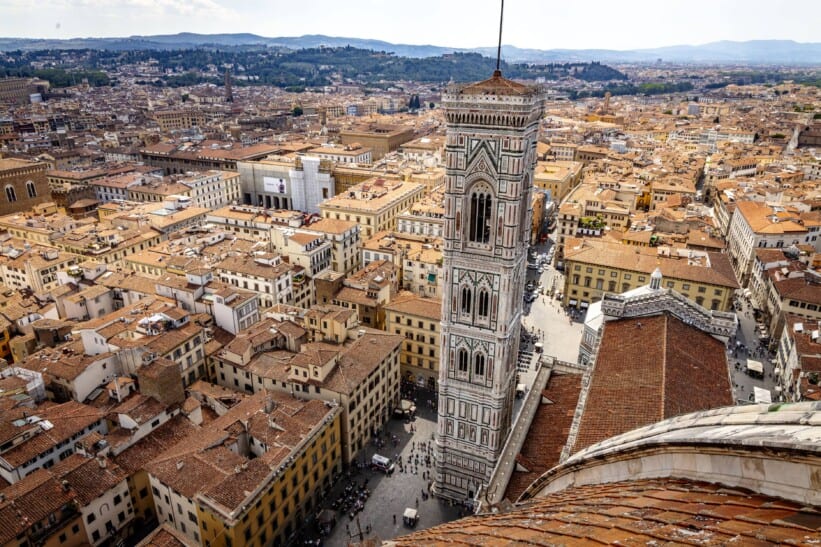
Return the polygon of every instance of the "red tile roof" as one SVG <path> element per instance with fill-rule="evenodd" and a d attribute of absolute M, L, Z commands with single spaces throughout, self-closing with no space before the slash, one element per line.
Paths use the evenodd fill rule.
<path fill-rule="evenodd" d="M 127 478 L 127 474 L 118 466 L 107 458 L 98 459 L 77 454 L 73 454 L 64 460 L 56 464 L 50 471 L 53 475 L 62 481 L 66 481 L 77 494 L 78 501 L 84 506 L 89 504 L 116 486 Z"/>
<path fill-rule="evenodd" d="M 143 540 L 136 547 L 186 547 L 198 545 L 193 542 L 183 534 L 177 531 L 169 523 L 164 523 L 153 531 Z"/>
<path fill-rule="evenodd" d="M 656 316 L 606 322 L 585 406 L 574 446 L 575 452 L 615 435 L 677 415 L 734 404 L 724 344 L 716 339 L 668 314 Z"/>
<path fill-rule="evenodd" d="M 75 401 L 70 401 L 65 403 L 51 406 L 41 405 L 28 414 L 39 416 L 42 422 L 50 422 L 52 427 L 46 429 L 42 428 L 36 430 L 34 435 L 27 440 L 4 453 L 3 457 L 10 465 L 17 467 L 54 447 L 60 443 L 69 441 L 73 435 L 78 434 L 84 429 L 93 425 L 104 418 L 104 413 L 98 409 Z"/>
<path fill-rule="evenodd" d="M 0 544 L 5 545 L 13 540 L 17 536 L 36 524 L 46 520 L 51 514 L 59 512 L 62 507 L 73 502 L 77 494 L 72 490 L 63 488 L 58 480 L 53 477 L 47 470 L 38 469 L 20 481 L 3 490 L 4 498 L 0 503 Z"/>
<path fill-rule="evenodd" d="M 516 500 L 530 484 L 546 471 L 559 463 L 559 459 L 563 448 L 566 443 L 581 389 L 582 375 L 568 375 L 552 373 L 546 389 L 542 391 L 542 397 L 550 402 L 541 404 L 536 412 L 526 439 L 516 462 L 527 471 L 514 470 L 504 497 L 510 500 Z"/>
<path fill-rule="evenodd" d="M 814 545 L 821 536 L 821 512 L 815 508 L 751 493 L 742 489 L 678 479 L 652 479 L 572 488 L 520 505 L 510 512 L 472 516 L 393 540 L 396 546 L 441 546 L 475 545 L 490 546 L 534 544 L 539 545 L 598 545 L 602 543 L 633 545 L 700 545 L 704 546 L 789 544 L 794 545 Z"/>
<path fill-rule="evenodd" d="M 484 95 L 488 94 L 497 95 L 531 95 L 535 94 L 534 89 L 517 82 L 502 77 L 501 71 L 496 70 L 493 74 L 491 78 L 465 86 L 460 90 L 464 94 L 480 94 Z"/>

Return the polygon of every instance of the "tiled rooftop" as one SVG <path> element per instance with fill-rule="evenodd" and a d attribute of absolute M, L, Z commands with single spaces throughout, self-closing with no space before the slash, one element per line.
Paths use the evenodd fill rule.
<path fill-rule="evenodd" d="M 0 503 L 0 543 L 6 545 L 27 529 L 47 519 L 50 514 L 59 511 L 61 507 L 72 502 L 76 497 L 76 493 L 69 489 L 64 489 L 56 478 L 46 470 L 40 469 L 35 471 L 22 480 L 10 486 L 3 490 L 4 499 Z"/>
<path fill-rule="evenodd" d="M 818 509 L 759 495 L 740 489 L 732 489 L 713 484 L 678 479 L 656 479 L 586 486 L 570 489 L 518 506 L 510 512 L 469 517 L 396 539 L 386 545 L 407 546 L 467 545 L 484 546 L 522 545 L 598 545 L 602 544 L 643 545 L 761 546 L 778 544 L 805 545 L 817 544 L 821 535 L 821 513 Z"/>
<path fill-rule="evenodd" d="M 582 376 L 552 373 L 546 388 L 542 392 L 542 403 L 536 412 L 525 442 L 517 458 L 517 468 L 512 475 L 504 497 L 510 500 L 516 500 L 529 485 L 546 471 L 559 463 L 562 450 L 566 442 L 576 406 L 582 386 Z"/>
<path fill-rule="evenodd" d="M 615 435 L 676 415 L 734 404 L 724 345 L 711 336 L 667 314 L 657 316 L 606 322 L 590 385 L 587 400 L 574 444 L 574 452 Z"/>

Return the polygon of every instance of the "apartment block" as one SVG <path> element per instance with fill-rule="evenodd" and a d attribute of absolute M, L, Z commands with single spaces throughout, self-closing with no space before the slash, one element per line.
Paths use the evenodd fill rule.
<path fill-rule="evenodd" d="M 321 493 L 330 489 L 336 477 L 341 474 L 340 422 L 341 408 L 314 400 L 300 400 L 287 394 L 260 392 L 236 405 L 210 424 L 207 430 L 197 431 L 146 465 L 158 521 L 170 526 L 196 544 L 226 547 L 236 545 L 287 545 L 301 528 L 306 517 L 318 511 Z"/>
<path fill-rule="evenodd" d="M 340 131 L 340 141 L 344 145 L 360 144 L 358 145 L 372 149 L 372 160 L 377 161 L 389 153 L 395 151 L 403 144 L 414 139 L 414 130 L 408 127 L 380 124 L 370 124 Z"/>
<path fill-rule="evenodd" d="M 581 182 L 583 163 L 575 161 L 557 160 L 555 161 L 541 161 L 537 162 L 534 172 L 533 183 L 535 187 L 549 192 L 551 200 L 555 202 L 560 202 L 569 194 L 571 190 Z"/>
<path fill-rule="evenodd" d="M 569 240 L 565 251 L 565 269 L 566 275 L 562 305 L 585 309 L 594 302 L 599 301 L 604 293 L 623 293 L 649 283 L 650 276 L 658 267 L 664 277 L 664 288 L 673 289 L 699 305 L 710 310 L 731 311 L 734 292 L 739 288 L 728 257 L 724 254 L 682 249 L 633 247 L 597 240 L 588 239 L 582 240 Z"/>
<path fill-rule="evenodd" d="M 421 199 L 426 188 L 421 184 L 375 178 L 352 187 L 345 193 L 323 201 L 319 207 L 323 218 L 357 222 L 361 228 L 362 237 L 366 240 L 379 231 L 396 229 L 398 215 L 409 209 L 411 205 Z"/>
<path fill-rule="evenodd" d="M 331 270 L 341 273 L 347 274 L 360 268 L 360 256 L 359 252 L 361 247 L 360 226 L 356 222 L 324 218 L 311 223 L 305 231 L 322 234 L 331 245 Z"/>
<path fill-rule="evenodd" d="M 442 303 L 440 298 L 428 298 L 402 290 L 386 307 L 386 331 L 404 337 L 400 359 L 400 367 L 403 380 L 431 390 L 436 390 L 439 377 L 439 339 Z"/>
<path fill-rule="evenodd" d="M 803 213 L 795 208 L 752 201 L 742 201 L 737 203 L 731 219 L 727 239 L 729 252 L 736 275 L 742 285 L 746 287 L 749 282 L 755 255 L 755 248 L 785 248 L 794 245 L 811 245 L 817 252 L 821 251 L 821 217 L 815 212 Z"/>

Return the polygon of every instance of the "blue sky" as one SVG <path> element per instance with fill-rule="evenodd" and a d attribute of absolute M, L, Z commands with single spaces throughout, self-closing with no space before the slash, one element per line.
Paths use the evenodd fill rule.
<path fill-rule="evenodd" d="M 186 31 L 203 33 L 248 32 L 270 37 L 315 34 L 379 39 L 397 43 L 428 44 L 456 47 L 494 46 L 498 27 L 499 0 L 266 0 L 0 0 L 0 36 L 56 38 L 166 34 Z M 718 40 L 790 39 L 802 42 L 821 42 L 821 2 L 805 0 L 785 2 L 754 0 L 627 0 L 619 1 L 582 0 L 506 0 L 504 43 L 528 48 L 592 48 L 625 49 L 684 44 L 700 44 Z"/>

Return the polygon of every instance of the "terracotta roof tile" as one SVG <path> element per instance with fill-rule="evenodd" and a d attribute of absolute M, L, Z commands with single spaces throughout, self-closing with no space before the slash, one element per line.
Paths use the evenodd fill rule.
<path fill-rule="evenodd" d="M 774 543 L 809 544 L 817 540 L 821 531 L 821 514 L 816 509 L 748 493 L 740 489 L 727 489 L 717 485 L 677 479 L 650 479 L 639 481 L 583 486 L 548 495 L 517 507 L 509 512 L 473 516 L 395 539 L 396 546 L 437 545 L 511 545 L 517 544 L 556 545 L 589 545 L 593 544 L 650 545 L 654 544 L 723 546 L 728 545 L 770 545 Z M 735 507 L 756 515 L 760 522 L 749 522 L 744 514 L 720 516 L 718 510 L 727 506 Z M 774 511 L 759 509 L 771 502 L 777 502 L 779 509 Z M 658 501 L 667 499 L 668 506 L 656 508 Z"/>
<path fill-rule="evenodd" d="M 194 543 L 182 533 L 177 531 L 168 523 L 164 523 L 163 525 L 157 528 L 138 544 L 137 547 L 186 547 L 199 545 Z"/>
<path fill-rule="evenodd" d="M 531 483 L 549 469 L 558 463 L 563 448 L 566 443 L 574 412 L 581 389 L 581 375 L 566 375 L 553 373 L 541 395 L 552 402 L 539 406 L 531 424 L 529 432 L 520 452 L 521 462 L 527 471 L 514 470 L 505 495 L 507 499 L 516 500 Z"/>
<path fill-rule="evenodd" d="M 0 503 L 0 543 L 5 545 L 14 540 L 17 535 L 47 519 L 50 514 L 57 512 L 64 506 L 71 503 L 76 498 L 76 493 L 72 489 L 67 490 L 62 487 L 59 481 L 46 470 L 38 469 L 20 481 L 6 488 L 3 492 L 4 498 Z"/>
<path fill-rule="evenodd" d="M 532 88 L 517 82 L 502 77 L 501 72 L 497 70 L 493 74 L 491 78 L 464 86 L 460 91 L 463 94 L 476 94 L 485 95 L 489 94 L 496 95 L 532 95 L 537 92 Z"/>
<path fill-rule="evenodd" d="M 733 404 L 733 400 L 724 345 L 709 335 L 667 314 L 657 316 L 611 321 L 605 325 L 584 411 L 574 446 L 574 452 L 618 434 L 674 416 Z"/>

